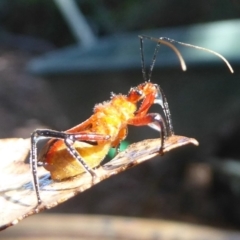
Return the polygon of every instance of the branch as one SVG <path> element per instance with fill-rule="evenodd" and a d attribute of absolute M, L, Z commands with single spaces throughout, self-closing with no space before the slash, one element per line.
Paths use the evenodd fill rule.
<path fill-rule="evenodd" d="M 39 181 L 41 189 L 41 198 L 44 203 L 36 207 L 37 201 L 34 189 L 33 189 L 31 172 L 29 166 L 25 161 L 28 157 L 29 153 L 30 143 L 30 139 L 2 139 L 0 142 L 0 207 L 1 211 L 0 218 L 0 230 L 16 224 L 23 219 L 42 210 L 51 208 L 65 201 L 79 193 L 110 177 L 148 160 L 158 155 L 158 151 L 160 144 L 160 139 L 148 139 L 131 145 L 124 151 L 120 153 L 113 159 L 104 165 L 99 167 L 95 170 L 97 177 L 93 179 L 90 175 L 85 173 L 65 181 L 55 182 L 51 180 L 49 172 L 42 167 L 39 167 L 38 171 Z M 194 139 L 181 136 L 172 136 L 165 141 L 164 153 L 187 144 L 191 144 L 198 145 L 198 142 Z"/>

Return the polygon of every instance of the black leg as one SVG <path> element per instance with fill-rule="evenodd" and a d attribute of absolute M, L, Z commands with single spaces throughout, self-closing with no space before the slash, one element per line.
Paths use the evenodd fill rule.
<path fill-rule="evenodd" d="M 70 154 L 78 160 L 85 170 L 88 173 L 93 177 L 97 176 L 96 175 L 94 171 L 87 165 L 73 146 L 74 141 L 83 141 L 85 140 L 91 142 L 101 141 L 105 141 L 109 139 L 110 137 L 111 136 L 92 133 L 70 133 L 62 132 L 46 129 L 36 129 L 31 135 L 31 142 L 30 163 L 31 169 L 33 177 L 33 186 L 36 193 L 38 205 L 40 205 L 42 202 L 40 195 L 39 178 L 38 180 L 37 171 L 38 164 L 37 153 L 37 142 L 39 137 L 43 137 L 60 139 L 64 140 L 65 143 Z"/>
<path fill-rule="evenodd" d="M 80 155 L 73 146 L 74 142 L 75 142 L 72 138 L 72 136 L 69 137 L 64 139 L 64 141 L 70 154 L 76 159 L 78 160 L 86 172 L 90 174 L 93 178 L 96 177 L 96 173 L 91 169 L 81 157 Z"/>
<path fill-rule="evenodd" d="M 159 149 L 159 154 L 163 155 L 163 152 L 165 139 L 167 135 L 167 131 L 164 120 L 160 114 L 156 113 L 150 113 L 146 115 L 146 116 L 151 118 L 151 122 L 148 125 L 153 128 L 159 131 L 160 133 L 161 145 Z"/>
<path fill-rule="evenodd" d="M 145 126 L 147 125 L 156 130 L 160 132 L 161 145 L 159 149 L 159 152 L 162 156 L 163 152 L 165 138 L 167 137 L 167 131 L 166 126 L 164 120 L 160 114 L 156 113 L 148 113 L 147 115 L 141 116 L 136 116 L 136 117 L 131 119 L 128 123 L 129 125 L 140 126 Z"/>

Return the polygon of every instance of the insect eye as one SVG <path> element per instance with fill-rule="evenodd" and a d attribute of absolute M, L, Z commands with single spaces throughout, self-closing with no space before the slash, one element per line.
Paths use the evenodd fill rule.
<path fill-rule="evenodd" d="M 142 94 L 144 93 L 140 90 L 136 89 L 135 93 L 139 95 L 140 96 L 144 95 Z"/>

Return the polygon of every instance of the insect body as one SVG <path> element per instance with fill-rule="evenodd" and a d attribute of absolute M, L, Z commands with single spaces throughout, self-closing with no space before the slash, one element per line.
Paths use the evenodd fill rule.
<path fill-rule="evenodd" d="M 31 137 L 32 142 L 31 161 L 34 183 L 39 205 L 41 201 L 39 193 L 38 179 L 36 174 L 37 168 L 37 151 L 36 146 L 37 138 L 42 136 L 54 138 L 48 141 L 38 162 L 42 164 L 51 174 L 52 180 L 63 180 L 80 174 L 86 172 L 90 173 L 94 177 L 95 173 L 92 169 L 100 164 L 108 152 L 111 147 L 118 148 L 122 140 L 124 140 L 127 134 L 127 125 L 139 126 L 148 125 L 156 129 L 160 132 L 161 144 L 159 151 L 162 153 L 165 137 L 167 137 L 168 133 L 164 120 L 159 113 L 148 113 L 149 108 L 156 102 L 157 103 L 165 101 L 158 85 L 150 82 L 146 82 L 130 89 L 128 95 L 124 95 L 120 94 L 112 96 L 111 100 L 95 106 L 93 115 L 88 119 L 82 123 L 64 132 L 59 132 L 51 130 L 36 130 Z M 138 109 L 137 105 L 141 100 L 141 104 Z"/>
<path fill-rule="evenodd" d="M 163 142 L 166 135 L 166 129 L 164 121 L 158 113 L 148 113 L 148 110 L 155 100 L 157 96 L 161 96 L 158 85 L 148 82 L 131 89 L 128 95 L 113 95 L 111 100 L 96 105 L 92 116 L 84 122 L 70 129 L 65 132 L 66 135 L 63 140 L 54 139 L 49 141 L 47 145 L 47 150 L 40 160 L 46 169 L 50 171 L 53 180 L 62 180 L 82 173 L 86 171 L 76 159 L 74 154 L 78 155 L 91 168 L 98 166 L 107 154 L 111 147 L 118 148 L 122 140 L 124 140 L 127 134 L 127 125 L 132 125 L 139 126 L 151 124 L 155 126 L 160 131 L 162 140 Z M 66 147 L 64 140 L 69 142 L 74 149 L 71 157 L 68 149 Z M 137 110 L 137 103 L 142 100 L 143 100 L 141 107 Z M 162 151 L 163 146 L 161 146 L 159 151 Z"/>
<path fill-rule="evenodd" d="M 88 119 L 82 123 L 66 131 L 62 132 L 46 129 L 38 129 L 33 132 L 31 136 L 31 148 L 30 161 L 33 177 L 33 184 L 36 193 L 38 204 L 42 203 L 38 178 L 37 173 L 37 166 L 42 165 L 50 172 L 52 179 L 60 181 L 77 175 L 86 172 L 90 174 L 93 178 L 95 175 L 93 168 L 99 166 L 102 160 L 104 159 L 110 148 L 114 147 L 118 149 L 120 142 L 126 138 L 128 125 L 141 126 L 147 125 L 159 131 L 160 132 L 161 144 L 158 151 L 163 154 L 164 140 L 174 134 L 169 107 L 165 96 L 159 85 L 150 82 L 151 75 L 156 59 L 157 54 L 160 44 L 164 44 L 170 47 L 177 54 L 183 70 L 186 70 L 186 65 L 180 53 L 171 42 L 175 42 L 180 44 L 197 48 L 210 52 L 218 56 L 226 62 L 232 72 L 232 68 L 224 57 L 210 50 L 178 42 L 165 38 L 157 39 L 140 35 L 140 45 L 142 61 L 142 71 L 145 82 L 135 87 L 130 89 L 128 95 L 112 95 L 111 100 L 95 106 L 93 115 Z M 145 38 L 157 42 L 149 74 L 147 77 L 144 64 L 143 47 L 143 39 Z M 38 137 L 44 137 L 51 138 L 42 151 L 38 161 L 37 146 Z M 165 121 L 159 113 L 149 113 L 149 108 L 154 104 L 158 104 L 162 107 L 165 117 Z M 141 103 L 139 108 L 137 107 L 139 102 Z"/>

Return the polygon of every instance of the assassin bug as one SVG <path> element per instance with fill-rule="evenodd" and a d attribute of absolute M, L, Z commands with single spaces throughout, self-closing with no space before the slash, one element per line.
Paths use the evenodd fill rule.
<path fill-rule="evenodd" d="M 37 129 L 31 135 L 31 143 L 30 162 L 33 178 L 33 184 L 36 193 L 38 205 L 42 203 L 40 192 L 39 182 L 37 174 L 37 166 L 41 165 L 50 172 L 52 180 L 60 181 L 87 172 L 94 178 L 96 175 L 93 168 L 99 166 L 102 160 L 103 160 L 111 147 L 118 149 L 120 142 L 126 138 L 128 125 L 140 126 L 147 125 L 159 131 L 162 145 L 158 148 L 161 155 L 163 152 L 164 140 L 168 137 L 174 134 L 172 125 L 170 112 L 166 98 L 161 88 L 156 84 L 150 82 L 152 72 L 160 44 L 168 45 L 177 55 L 180 61 L 183 70 L 186 70 L 186 65 L 180 53 L 175 46 L 171 43 L 174 40 L 164 39 L 157 39 L 140 35 L 140 44 L 142 68 L 143 77 L 145 82 L 131 89 L 127 95 L 120 94 L 116 95 L 112 94 L 111 100 L 95 105 L 93 114 L 89 119 L 70 129 L 62 132 L 48 129 Z M 143 49 L 143 38 L 152 40 L 157 42 L 148 77 L 145 69 Z M 40 137 L 51 138 L 47 143 L 41 152 L 39 159 L 37 152 L 37 142 Z M 160 113 L 148 113 L 149 108 L 154 104 L 158 104 L 162 107 L 166 120 L 166 124 Z M 220 57 L 229 65 L 227 61 L 220 55 Z M 138 102 L 142 102 L 139 108 L 137 106 Z M 218 56 L 219 54 L 208 50 Z"/>

